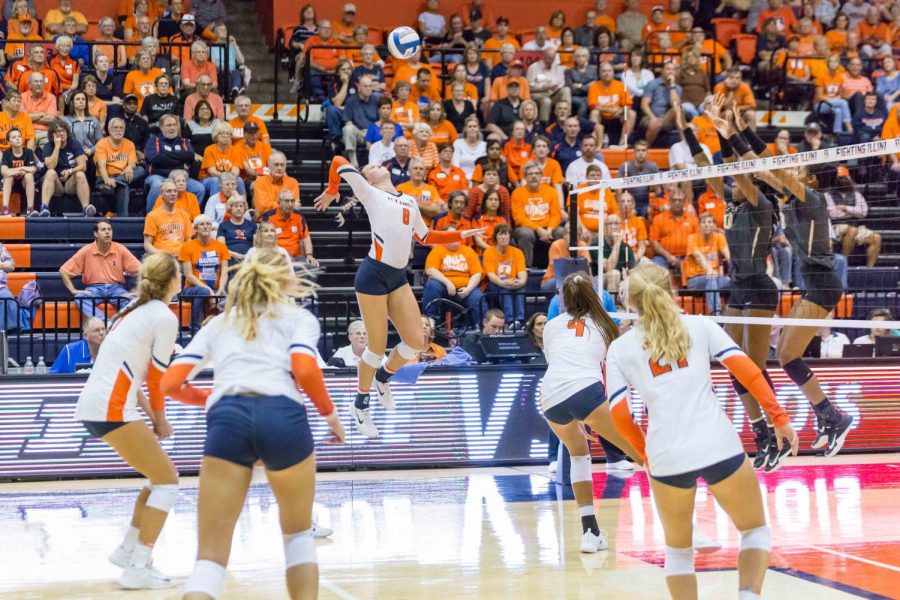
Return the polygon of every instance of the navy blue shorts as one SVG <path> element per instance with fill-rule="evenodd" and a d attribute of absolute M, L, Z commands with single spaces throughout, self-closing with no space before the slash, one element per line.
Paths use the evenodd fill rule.
<path fill-rule="evenodd" d="M 566 425 L 574 420 L 583 421 L 597 408 L 606 402 L 605 387 L 601 381 L 588 386 L 577 392 L 562 402 L 550 408 L 544 412 L 544 416 L 550 421 L 559 425 Z"/>
<path fill-rule="evenodd" d="M 398 269 L 366 256 L 356 272 L 354 283 L 355 292 L 371 295 L 386 295 L 408 284 L 406 269 Z"/>
<path fill-rule="evenodd" d="M 203 454 L 251 468 L 257 460 L 262 460 L 267 469 L 277 471 L 292 467 L 310 456 L 314 451 L 313 440 L 307 418 L 306 408 L 296 401 L 284 396 L 224 396 L 215 403 L 207 414 L 207 435 Z"/>
<path fill-rule="evenodd" d="M 703 478 L 708 485 L 714 485 L 728 478 L 740 468 L 746 459 L 746 453 L 741 453 L 732 457 L 706 467 L 680 474 L 668 476 L 650 476 L 655 480 L 668 485 L 684 489 L 690 489 L 696 486 L 696 479 Z"/>
<path fill-rule="evenodd" d="M 101 438 L 113 431 L 129 423 L 129 421 L 118 422 L 100 421 L 82 421 L 82 423 L 93 438 Z"/>

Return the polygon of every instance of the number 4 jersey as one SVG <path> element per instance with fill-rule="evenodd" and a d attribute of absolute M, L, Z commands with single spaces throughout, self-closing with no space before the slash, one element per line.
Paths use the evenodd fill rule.
<path fill-rule="evenodd" d="M 652 475 L 661 476 L 677 475 L 708 466 L 732 457 L 744 451 L 734 426 L 726 415 L 712 386 L 710 359 L 721 361 L 743 353 L 721 327 L 705 317 L 681 315 L 689 334 L 691 345 L 687 358 L 674 365 L 653 361 L 637 329 L 633 328 L 612 343 L 606 356 L 607 393 L 612 406 L 626 401 L 629 385 L 636 390 L 648 411 L 646 450 Z"/>
<path fill-rule="evenodd" d="M 589 318 L 575 320 L 566 312 L 551 320 L 546 324 L 543 334 L 544 351 L 548 364 L 541 386 L 541 410 L 545 411 L 561 403 L 576 393 L 593 384 L 603 381 L 603 362 L 608 350 L 601 329 Z"/>

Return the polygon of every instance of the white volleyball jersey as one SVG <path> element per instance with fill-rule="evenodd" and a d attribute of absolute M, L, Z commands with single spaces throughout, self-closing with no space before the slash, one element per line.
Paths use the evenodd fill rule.
<path fill-rule="evenodd" d="M 541 384 L 541 410 L 545 411 L 561 403 L 576 393 L 592 384 L 603 381 L 603 363 L 608 349 L 601 330 L 589 317 L 577 320 L 566 312 L 547 322 L 543 334 L 544 351 L 548 365 Z"/>
<path fill-rule="evenodd" d="M 178 319 L 165 303 L 153 300 L 135 309 L 115 322 L 101 346 L 91 372 L 79 397 L 75 413 L 75 420 L 120 422 L 140 419 L 141 415 L 137 408 L 137 392 L 147 378 L 151 364 L 162 373 L 168 367 L 178 331 Z"/>
<path fill-rule="evenodd" d="M 247 396 L 250 401 L 253 395 L 264 396 L 285 396 L 302 404 L 303 398 L 292 375 L 291 357 L 294 352 L 300 352 L 316 358 L 320 329 L 319 321 L 309 311 L 294 305 L 285 305 L 276 318 L 261 318 L 258 322 L 258 335 L 253 341 L 246 341 L 237 327 L 223 314 L 215 317 L 196 334 L 186 348 L 173 359 L 172 366 L 184 363 L 194 364 L 189 380 L 211 360 L 215 365 L 214 388 L 206 403 L 207 411 L 223 396 Z"/>
<path fill-rule="evenodd" d="M 635 327 L 611 343 L 607 354 L 606 369 L 607 390 L 611 405 L 627 401 L 628 386 L 634 387 L 648 411 L 646 450 L 651 474 L 659 476 L 676 475 L 703 468 L 744 452 L 735 428 L 723 410 L 712 386 L 710 370 L 710 359 L 723 360 L 743 353 L 721 327 L 705 317 L 681 315 L 691 340 L 691 346 L 687 359 L 676 365 L 653 362 Z"/>
<path fill-rule="evenodd" d="M 415 199 L 407 194 L 387 192 L 370 185 L 360 173 L 350 164 L 339 166 L 337 172 L 351 187 L 355 195 L 365 208 L 369 219 L 372 237 L 372 246 L 368 254 L 371 258 L 398 269 L 405 269 L 409 260 L 410 250 L 414 237 L 423 242 L 427 237 L 429 229 L 423 220 Z"/>

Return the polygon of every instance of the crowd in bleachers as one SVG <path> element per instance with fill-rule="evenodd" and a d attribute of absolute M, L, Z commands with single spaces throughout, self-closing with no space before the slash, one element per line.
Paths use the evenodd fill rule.
<path fill-rule="evenodd" d="M 809 98 L 805 137 L 792 145 L 789 131 L 780 132 L 768 151 L 777 155 L 899 135 L 900 82 L 893 53 L 900 40 L 900 6 L 853 1 L 712 3 L 701 0 L 673 0 L 642 13 L 637 0 L 628 0 L 620 12 L 610 12 L 604 0 L 582 15 L 557 9 L 546 23 L 516 32 L 482 0 L 475 0 L 458 13 L 445 14 L 436 0 L 428 0 L 417 21 L 424 48 L 408 61 L 398 61 L 372 44 L 381 34 L 356 21 L 356 6 L 344 4 L 341 21 L 317 20 L 314 6 L 304 6 L 288 43 L 296 53 L 295 86 L 321 105 L 333 150 L 359 165 L 381 163 L 388 167 L 397 188 L 417 198 L 424 219 L 434 228 L 488 226 L 488 233 L 442 258 L 444 271 L 427 266 L 426 300 L 453 295 L 469 304 L 479 288 L 516 287 L 519 250 L 528 269 L 549 269 L 553 259 L 570 255 L 567 244 L 552 245 L 564 235 L 571 192 L 604 178 L 645 174 L 697 166 L 675 116 L 681 111 L 710 162 L 721 163 L 719 137 L 703 109 L 720 93 L 754 130 L 759 97 L 771 105 Z M 624 270 L 649 259 L 671 269 L 676 282 L 689 289 L 715 291 L 727 286 L 728 251 L 721 233 L 727 203 L 702 181 L 691 184 L 652 186 L 612 192 L 577 194 L 578 226 L 583 245 L 604 244 L 605 288 L 615 293 Z M 834 227 L 837 271 L 846 287 L 847 258 L 859 245 L 865 248 L 868 267 L 879 259 L 881 235 L 865 226 L 869 205 L 847 167 L 810 168 L 807 183 L 825 190 Z M 772 250 L 772 276 L 785 287 L 802 285 L 787 239 L 779 232 Z M 486 250 L 495 247 L 494 226 L 509 224 L 511 255 L 504 248 L 499 283 L 490 276 Z M 716 313 L 721 307 L 717 294 L 706 294 L 706 308 Z M 491 192 L 499 199 L 499 208 L 482 208 Z M 891 156 L 891 165 L 900 180 L 900 159 Z M 507 321 L 522 320 L 514 308 L 506 312 Z M 546 290 L 553 287 L 552 277 L 544 276 Z"/>

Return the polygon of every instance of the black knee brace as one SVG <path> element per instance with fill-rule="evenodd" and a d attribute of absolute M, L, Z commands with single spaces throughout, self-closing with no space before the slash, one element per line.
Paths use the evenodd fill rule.
<path fill-rule="evenodd" d="M 813 373 L 802 358 L 797 358 L 783 365 L 783 369 L 788 376 L 798 387 L 803 385 L 813 377 Z"/>
<path fill-rule="evenodd" d="M 738 395 L 741 395 L 749 393 L 747 389 L 737 380 L 733 374 L 729 373 L 729 377 L 734 388 Z"/>

